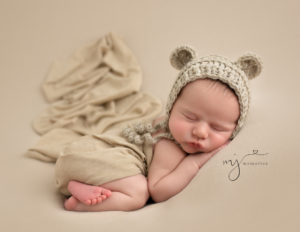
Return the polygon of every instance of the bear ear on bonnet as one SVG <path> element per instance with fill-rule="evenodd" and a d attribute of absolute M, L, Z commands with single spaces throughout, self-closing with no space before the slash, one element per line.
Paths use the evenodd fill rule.
<path fill-rule="evenodd" d="M 254 54 L 252 53 L 247 53 L 239 58 L 235 63 L 240 69 L 244 71 L 248 78 L 250 80 L 256 77 L 261 73 L 262 67 L 262 62 L 260 58 Z M 189 62 L 197 58 L 197 54 L 195 50 L 191 46 L 187 45 L 183 45 L 185 46 L 180 46 L 178 47 L 171 53 L 170 58 L 170 62 L 172 66 L 176 69 L 180 70 Z"/>
<path fill-rule="evenodd" d="M 241 56 L 235 63 L 244 71 L 248 78 L 250 80 L 256 77 L 261 73 L 262 67 L 262 62 L 260 58 L 254 54 L 252 53 L 248 53 L 248 54 Z"/>
<path fill-rule="evenodd" d="M 190 46 L 184 45 L 186 46 L 182 46 L 178 47 L 171 53 L 170 58 L 170 62 L 172 66 L 176 69 L 180 70 L 189 62 L 197 57 L 196 51 Z"/>

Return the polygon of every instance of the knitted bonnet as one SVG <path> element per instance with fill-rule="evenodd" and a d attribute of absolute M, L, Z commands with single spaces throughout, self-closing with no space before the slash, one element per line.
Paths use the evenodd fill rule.
<path fill-rule="evenodd" d="M 163 129 L 166 133 L 160 136 L 161 137 L 173 138 L 168 127 L 168 123 L 171 111 L 174 104 L 182 89 L 189 83 L 196 80 L 208 78 L 209 79 L 217 80 L 227 85 L 234 92 L 238 99 L 240 110 L 240 116 L 231 138 L 234 138 L 243 126 L 249 110 L 250 96 L 248 81 L 256 77 L 260 74 L 262 67 L 262 61 L 255 55 L 250 53 L 242 56 L 235 62 L 232 62 L 224 57 L 214 55 L 198 58 L 194 49 L 189 46 L 180 46 L 173 51 L 170 56 L 170 61 L 172 66 L 180 71 L 171 89 L 166 106 L 166 119 L 154 128 L 152 128 L 151 124 L 137 124 L 132 127 L 125 128 L 123 135 L 130 141 L 137 144 L 141 144 L 150 142 L 152 143 L 157 141 L 159 139 L 153 139 L 150 133 Z"/>

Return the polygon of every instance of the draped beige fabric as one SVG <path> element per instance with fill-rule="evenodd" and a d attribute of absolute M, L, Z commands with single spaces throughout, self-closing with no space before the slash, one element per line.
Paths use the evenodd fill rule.
<path fill-rule="evenodd" d="M 67 195 L 68 193 L 66 186 L 69 180 L 74 179 L 87 183 L 97 185 L 120 178 L 141 173 L 147 176 L 147 170 L 152 158 L 152 152 L 151 145 L 138 146 L 127 142 L 121 135 L 122 130 L 129 124 L 133 124 L 137 122 L 150 122 L 160 114 L 161 104 L 156 98 L 140 91 L 142 80 L 142 73 L 140 67 L 131 51 L 119 37 L 111 33 L 80 49 L 64 61 L 54 63 L 47 77 L 42 86 L 44 94 L 50 105 L 45 111 L 34 120 L 33 124 L 34 130 L 42 136 L 37 144 L 28 150 L 27 155 L 33 158 L 49 162 L 56 162 L 56 183 L 61 192 Z"/>

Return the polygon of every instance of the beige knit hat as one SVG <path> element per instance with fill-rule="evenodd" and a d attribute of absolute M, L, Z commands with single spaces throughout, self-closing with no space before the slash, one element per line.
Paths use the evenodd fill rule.
<path fill-rule="evenodd" d="M 262 61 L 255 55 L 250 53 L 242 56 L 235 62 L 232 62 L 226 58 L 214 55 L 200 58 L 198 58 L 194 49 L 189 46 L 180 46 L 171 53 L 170 60 L 172 66 L 180 71 L 180 72 L 170 92 L 166 107 L 167 122 L 173 106 L 181 90 L 189 83 L 195 80 L 207 78 L 220 81 L 228 85 L 234 92 L 238 98 L 240 109 L 240 116 L 236 127 L 231 138 L 235 137 L 242 127 L 244 123 L 249 110 L 250 94 L 248 85 L 248 81 L 258 76 L 262 69 Z"/>
<path fill-rule="evenodd" d="M 250 100 L 250 94 L 248 85 L 248 81 L 258 76 L 262 69 L 262 61 L 255 55 L 250 53 L 242 56 L 235 62 L 232 62 L 224 57 L 214 55 L 200 58 L 198 58 L 194 49 L 189 46 L 180 46 L 173 51 L 170 56 L 170 61 L 172 66 L 180 71 L 178 76 L 171 90 L 166 106 L 166 114 L 167 116 L 165 120 L 153 128 L 151 124 L 139 123 L 133 126 L 129 126 L 123 131 L 123 135 L 131 142 L 137 144 L 154 143 L 162 137 L 164 137 L 175 140 L 169 131 L 168 124 L 171 110 L 182 89 L 189 83 L 195 80 L 209 78 L 209 79 L 218 80 L 228 85 L 234 92 L 238 98 L 240 109 L 240 116 L 236 127 L 231 137 L 234 138 L 242 127 L 246 119 L 248 113 Z M 162 129 L 166 132 L 155 139 L 151 137 L 151 133 Z"/>

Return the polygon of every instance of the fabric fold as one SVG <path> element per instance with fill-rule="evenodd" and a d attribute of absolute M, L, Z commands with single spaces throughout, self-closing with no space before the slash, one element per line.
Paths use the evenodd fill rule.
<path fill-rule="evenodd" d="M 143 93 L 140 89 L 142 82 L 142 71 L 133 54 L 120 37 L 112 33 L 110 33 L 76 51 L 64 61 L 54 63 L 47 77 L 42 85 L 42 90 L 49 104 L 48 108 L 39 115 L 33 122 L 33 128 L 41 136 L 37 144 L 28 150 L 27 156 L 44 161 L 56 163 L 56 178 L 57 186 L 64 194 L 68 194 L 66 187 L 68 181 L 74 179 L 91 184 L 100 185 L 106 182 L 140 173 L 146 175 L 148 166 L 152 158 L 152 148 L 130 144 L 122 136 L 122 130 L 129 124 L 133 124 L 137 122 L 151 122 L 161 113 L 161 104 L 159 100 L 149 94 Z"/>

